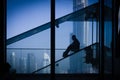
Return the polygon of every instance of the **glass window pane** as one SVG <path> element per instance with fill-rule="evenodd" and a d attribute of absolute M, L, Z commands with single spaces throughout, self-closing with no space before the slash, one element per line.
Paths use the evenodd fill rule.
<path fill-rule="evenodd" d="M 92 66 L 94 63 L 94 62 L 89 63 L 85 62 L 87 56 L 85 50 L 80 51 L 79 53 L 68 57 L 64 59 L 63 56 L 64 53 L 68 47 L 73 41 L 72 39 L 72 35 L 75 35 L 79 42 L 80 42 L 80 46 L 79 49 L 82 49 L 97 42 L 98 42 L 98 23 L 96 20 L 96 17 L 91 18 L 92 13 L 93 13 L 95 9 L 96 11 L 96 7 L 95 3 L 97 3 L 97 0 L 94 2 L 93 2 L 90 0 L 71 0 L 56 0 L 56 20 L 57 18 L 56 25 L 56 57 L 56 61 L 62 60 L 60 62 L 56 62 L 55 69 L 56 74 L 63 74 L 61 73 L 67 74 L 72 73 L 70 74 L 79 73 L 98 73 L 98 67 L 99 63 L 96 68 L 92 68 L 94 67 Z M 93 53 L 96 60 L 98 57 L 96 59 L 96 53 L 91 52 L 92 55 Z M 69 51 L 68 54 L 68 55 L 75 52 Z M 86 14 L 87 10 L 90 14 Z M 59 18 L 59 15 L 60 17 L 62 13 L 62 17 Z M 85 20 L 85 18 L 86 17 L 89 19 Z M 70 5 L 65 5 L 68 4 Z M 96 49 L 95 51 L 97 51 Z M 100 62 L 96 62 L 98 63 Z M 97 12 L 96 13 L 97 15 Z M 92 57 L 93 59 L 93 56 Z M 96 65 L 94 66 L 95 67 Z"/>
<path fill-rule="evenodd" d="M 105 10 L 104 11 L 105 14 L 104 15 L 105 18 L 104 23 L 104 53 L 105 51 L 104 56 L 104 72 L 107 73 L 112 73 L 112 7 L 111 9 L 112 5 L 112 0 L 105 0 L 104 7 Z"/>
<path fill-rule="evenodd" d="M 9 62 L 12 68 L 16 70 L 16 73 L 31 73 L 38 69 L 50 64 L 50 0 L 7 0 L 7 42 L 9 43 L 7 46 L 7 62 Z M 47 69 L 39 73 L 50 73 L 50 68 Z"/>

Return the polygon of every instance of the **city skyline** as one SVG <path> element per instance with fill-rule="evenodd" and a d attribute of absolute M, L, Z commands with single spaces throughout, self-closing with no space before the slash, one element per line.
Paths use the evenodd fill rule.
<path fill-rule="evenodd" d="M 11 67 L 12 65 L 12 69 L 15 69 L 17 73 L 31 73 L 36 70 L 45 66 L 46 65 L 43 65 L 44 56 L 43 58 L 44 54 L 45 53 L 50 54 L 49 51 L 43 51 L 45 50 L 40 51 L 39 49 L 38 51 L 36 50 L 31 51 L 33 50 L 22 50 L 21 52 L 21 48 L 19 51 L 19 49 L 15 50 L 14 49 L 10 49 L 8 50 L 7 51 L 8 55 L 7 56 L 7 62 L 10 63 Z"/>

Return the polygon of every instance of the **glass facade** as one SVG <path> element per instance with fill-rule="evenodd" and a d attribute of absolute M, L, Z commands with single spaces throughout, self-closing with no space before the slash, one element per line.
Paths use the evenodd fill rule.
<path fill-rule="evenodd" d="M 55 7 L 56 8 L 55 13 L 56 16 L 55 21 L 55 52 L 55 73 L 58 74 L 99 74 L 101 69 L 101 65 L 105 65 L 104 68 L 104 73 L 112 73 L 112 55 L 113 55 L 111 46 L 112 40 L 112 33 L 113 35 L 112 28 L 112 0 L 108 1 L 109 0 L 105 0 L 104 5 L 104 27 L 105 28 L 101 29 L 100 21 L 99 6 L 98 0 L 56 0 Z M 16 69 L 16 73 L 31 74 L 29 73 L 44 74 L 50 74 L 51 65 L 50 40 L 51 39 L 50 32 L 50 4 L 50 0 L 42 0 L 41 2 L 27 3 L 27 2 L 23 4 L 28 5 L 32 8 L 35 7 L 29 12 L 33 12 L 31 14 L 25 13 L 23 13 L 23 17 L 27 14 L 30 18 L 32 14 L 37 16 L 38 17 L 33 16 L 32 19 L 36 21 L 32 21 L 26 20 L 26 24 L 22 23 L 26 27 L 30 25 L 34 26 L 30 29 L 30 27 L 25 31 L 17 30 L 20 32 L 16 33 L 15 30 L 13 26 L 15 26 L 20 25 L 22 20 L 24 20 L 24 18 L 20 18 L 15 16 L 9 16 L 12 15 L 12 11 L 8 8 L 7 19 L 7 37 L 7 62 L 11 63 L 12 69 Z M 72 43 L 72 41 L 71 37 L 73 34 L 77 37 L 80 43 L 80 50 L 74 54 L 71 50 L 69 53 L 69 57 L 63 58 L 63 53 L 68 46 Z M 102 55 L 101 57 L 102 52 L 100 52 L 100 51 L 103 46 L 104 52 L 104 64 L 101 63 Z M 17 19 L 20 21 L 15 24 L 14 20 L 11 21 L 12 18 Z M 104 45 L 99 41 L 102 40 L 102 36 L 104 39 Z M 43 6 L 46 11 L 47 12 L 41 12 Z M 17 7 L 17 10 L 25 11 L 21 9 Z M 38 5 L 36 4 L 41 4 L 41 6 L 35 6 L 33 5 Z M 20 14 L 19 13 L 18 15 L 16 10 L 16 15 L 21 16 Z M 11 27 L 13 28 L 9 30 L 10 26 Z M 101 35 L 103 31 L 104 33 L 105 34 Z M 8 6 L 11 4 L 9 2 Z M 42 17 L 42 16 L 46 16 L 47 17 Z M 26 10 L 28 10 L 29 11 L 27 7 Z M 36 11 L 33 10 L 36 9 Z M 38 14 L 39 12 L 40 16 Z M 29 25 L 27 23 L 28 21 Z M 40 13 L 39 11 L 40 8 Z M 39 27 L 34 27 L 37 26 Z"/>
<path fill-rule="evenodd" d="M 105 0 L 104 3 L 104 7 L 105 5 L 104 10 L 105 11 L 104 14 L 105 12 L 104 17 L 104 44 L 105 48 L 104 53 L 104 65 L 105 65 L 104 69 L 104 73 L 112 73 L 112 23 L 113 25 L 112 20 L 112 0 L 107 1 L 109 0 Z M 109 19 L 106 18 L 109 16 Z M 109 13 L 108 11 L 109 9 Z"/>

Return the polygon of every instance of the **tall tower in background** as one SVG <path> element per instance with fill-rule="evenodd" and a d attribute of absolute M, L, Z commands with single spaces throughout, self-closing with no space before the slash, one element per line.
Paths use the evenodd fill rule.
<path fill-rule="evenodd" d="M 88 29 L 87 23 L 84 21 L 74 21 L 73 24 L 73 33 L 69 36 L 72 36 L 72 34 L 76 35 L 77 38 L 80 42 L 80 48 L 83 47 L 87 46 L 88 45 L 87 42 L 88 38 L 87 40 L 88 35 L 87 37 L 88 33 L 86 33 Z M 75 56 L 70 57 L 70 73 L 84 73 L 84 69 L 83 69 L 85 65 L 83 63 L 83 57 L 82 53 L 78 53 L 78 54 L 73 55 Z M 76 11 L 86 7 L 87 5 L 87 0 L 73 0 L 73 11 Z M 84 14 L 82 15 L 80 15 L 84 17 L 86 15 Z M 72 42 L 71 40 L 70 42 Z"/>
<path fill-rule="evenodd" d="M 88 27 L 87 22 L 83 21 L 77 21 L 73 22 L 73 35 L 74 33 L 80 42 L 80 46 L 83 47 L 87 46 L 88 45 L 87 41 L 88 43 L 87 39 L 88 41 L 88 35 L 89 25 Z M 88 1 L 86 0 L 73 0 L 73 11 L 76 11 L 86 7 L 88 3 Z M 82 15 L 80 15 L 84 17 L 86 15 L 84 14 Z"/>

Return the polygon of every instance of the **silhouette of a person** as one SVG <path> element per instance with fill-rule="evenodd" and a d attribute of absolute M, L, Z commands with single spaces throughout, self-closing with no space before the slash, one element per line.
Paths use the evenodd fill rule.
<path fill-rule="evenodd" d="M 73 41 L 67 48 L 63 54 L 63 57 L 67 57 L 69 52 L 71 51 L 75 52 L 79 51 L 80 47 L 80 43 L 74 34 L 73 36 L 72 34 L 72 39 Z"/>

